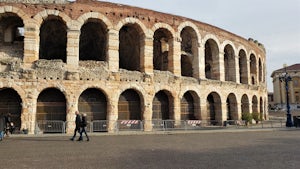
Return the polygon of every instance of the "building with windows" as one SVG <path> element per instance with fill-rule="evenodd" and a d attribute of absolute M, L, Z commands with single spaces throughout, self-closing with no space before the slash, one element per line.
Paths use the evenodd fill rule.
<path fill-rule="evenodd" d="M 221 124 L 227 120 L 240 120 L 243 112 L 258 112 L 266 119 L 268 115 L 267 109 L 266 64 L 266 53 L 263 45 L 252 39 L 246 39 L 211 25 L 187 18 L 119 4 L 86 0 L 79 0 L 72 2 L 61 0 L 0 0 L 0 114 L 12 113 L 16 125 L 21 129 L 28 129 L 30 134 L 36 132 L 45 121 L 62 121 L 67 133 L 74 129 L 75 110 L 88 114 L 89 122 L 105 121 L 105 131 L 114 132 L 116 124 L 122 119 L 125 124 L 131 123 L 142 122 L 143 130 L 152 131 L 155 127 L 155 121 L 169 120 L 175 122 L 187 120 L 197 120 L 208 123 Z"/>
<path fill-rule="evenodd" d="M 273 90 L 274 106 L 281 109 L 286 109 L 286 91 L 285 82 L 280 82 L 280 77 L 286 73 L 291 77 L 291 81 L 288 83 L 289 101 L 291 110 L 300 110 L 300 64 L 292 64 L 294 65 L 287 66 L 283 68 L 276 70 L 272 72 L 271 76 L 273 79 Z"/>

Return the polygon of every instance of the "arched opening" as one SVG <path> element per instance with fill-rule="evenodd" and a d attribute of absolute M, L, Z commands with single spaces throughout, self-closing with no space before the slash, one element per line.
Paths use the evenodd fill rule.
<path fill-rule="evenodd" d="M 226 45 L 224 49 L 224 63 L 225 77 L 225 81 L 231 81 L 235 82 L 236 80 L 236 71 L 235 66 L 236 68 L 235 60 L 235 56 L 233 48 L 231 45 Z"/>
<path fill-rule="evenodd" d="M 258 101 L 256 96 L 253 96 L 252 101 L 252 112 L 258 113 L 259 112 L 258 109 Z"/>
<path fill-rule="evenodd" d="M 241 104 L 242 115 L 244 113 L 250 113 L 249 106 L 249 100 L 246 94 L 245 93 L 242 97 Z"/>
<path fill-rule="evenodd" d="M 140 56 L 143 48 L 144 34 L 143 36 L 139 27 L 137 24 L 128 24 L 124 26 L 120 29 L 119 36 L 119 68 L 134 71 L 140 71 L 140 60 L 141 62 Z"/>
<path fill-rule="evenodd" d="M 106 61 L 107 38 L 107 29 L 104 23 L 97 19 L 88 19 L 88 20 L 81 28 L 80 34 L 79 51 L 79 60 L 87 60 L 102 61 Z"/>
<path fill-rule="evenodd" d="M 171 54 L 172 53 L 168 51 L 172 51 L 171 47 L 173 46 L 172 44 L 172 40 L 173 38 L 171 32 L 166 29 L 161 28 L 157 30 L 156 30 L 154 34 L 153 41 L 153 65 L 155 70 L 166 71 L 168 71 L 169 70 L 168 65 L 169 59 Z"/>
<path fill-rule="evenodd" d="M 207 98 L 207 113 L 208 121 L 209 121 L 213 124 L 223 123 L 221 122 L 222 118 L 222 112 L 221 101 L 220 97 L 217 93 L 213 92 L 214 93 L 210 93 Z"/>
<path fill-rule="evenodd" d="M 152 119 L 155 120 L 166 120 L 171 119 L 171 111 L 170 113 L 171 108 L 170 103 L 170 99 L 168 99 L 172 96 L 166 91 L 160 91 L 156 93 L 154 98 L 153 101 L 152 112 L 153 110 Z"/>
<path fill-rule="evenodd" d="M 227 106 L 226 105 L 227 109 L 226 111 L 227 115 L 227 120 L 238 120 L 238 116 L 237 101 L 236 97 L 232 92 L 227 98 L 226 102 Z"/>
<path fill-rule="evenodd" d="M 135 90 L 131 89 L 129 89 L 125 91 L 120 95 L 118 105 L 118 119 L 121 120 L 141 120 L 142 115 L 141 107 L 140 98 L 138 94 Z"/>
<path fill-rule="evenodd" d="M 195 60 L 198 55 L 198 39 L 195 31 L 190 27 L 185 27 L 181 32 L 181 40 L 182 38 L 181 45 L 181 75 L 184 76 L 192 77 L 194 76 L 194 72 L 193 70 L 195 69 L 197 62 L 196 64 Z"/>
<path fill-rule="evenodd" d="M 261 59 L 259 57 L 259 69 L 258 67 L 259 73 L 259 82 L 262 82 L 262 78 L 263 74 L 262 67 Z"/>
<path fill-rule="evenodd" d="M 205 76 L 207 79 L 220 80 L 220 76 L 218 67 L 219 61 L 218 63 L 219 55 L 219 51 L 217 43 L 214 40 L 210 39 L 206 41 L 205 46 Z"/>
<path fill-rule="evenodd" d="M 7 12 L 7 13 L 0 14 L 0 60 L 3 59 L 9 59 L 13 58 L 22 59 L 24 54 L 24 27 L 23 20 L 16 14 Z"/>
<path fill-rule="evenodd" d="M 264 105 L 263 100 L 261 96 L 260 101 L 260 110 L 259 111 L 260 119 L 263 120 L 265 112 L 264 111 L 264 107 L 263 109 Z"/>
<path fill-rule="evenodd" d="M 63 93 L 57 89 L 53 88 L 49 88 L 47 89 L 46 89 L 39 94 L 37 101 L 37 105 L 36 120 L 39 121 L 47 120 L 49 121 L 53 120 L 62 121 L 66 121 L 66 101 L 65 97 Z"/>
<path fill-rule="evenodd" d="M 93 88 L 92 88 L 85 90 L 80 96 L 78 102 L 78 109 L 80 113 L 86 113 L 87 115 L 87 120 L 90 121 L 102 120 L 106 120 L 107 114 L 107 102 L 106 97 L 100 90 Z"/>
<path fill-rule="evenodd" d="M 257 66 L 256 62 L 256 58 L 254 54 L 251 54 L 250 57 L 250 72 L 252 81 L 252 85 L 254 85 L 258 82 L 256 82 L 257 78 L 257 70 L 256 66 L 257 68 L 256 64 Z"/>
<path fill-rule="evenodd" d="M 11 119 L 14 124 L 16 128 L 16 129 L 20 129 L 21 125 L 21 119 L 22 105 L 21 107 L 22 101 L 18 93 L 14 90 L 10 88 L 4 88 L 0 89 L 0 118 L 9 114 L 11 115 Z"/>
<path fill-rule="evenodd" d="M 195 102 L 193 96 L 190 92 L 186 92 L 183 96 L 181 100 L 181 120 L 196 120 L 197 118 L 196 111 L 196 107 Z"/>
<path fill-rule="evenodd" d="M 240 79 L 240 83 L 244 84 L 248 84 L 248 67 L 246 54 L 244 50 L 240 50 L 239 53 L 239 69 Z"/>
<path fill-rule="evenodd" d="M 54 16 L 50 16 L 46 19 L 45 19 L 40 29 L 40 44 L 39 55 L 39 59 L 44 59 L 48 60 L 59 59 L 63 61 L 64 62 L 66 62 L 66 55 L 67 35 L 67 27 L 65 23 L 60 17 Z"/>

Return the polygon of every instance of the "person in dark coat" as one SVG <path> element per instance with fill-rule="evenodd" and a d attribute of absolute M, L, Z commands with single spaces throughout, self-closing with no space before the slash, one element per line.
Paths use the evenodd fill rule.
<path fill-rule="evenodd" d="M 3 140 L 5 128 L 6 128 L 5 121 L 5 120 L 4 116 L 1 116 L 0 114 L 0 141 Z"/>
<path fill-rule="evenodd" d="M 79 137 L 78 141 L 82 141 L 83 140 L 82 133 L 84 133 L 87 138 L 87 141 L 89 141 L 89 138 L 86 131 L 87 121 L 86 116 L 88 116 L 84 113 L 82 116 L 82 121 L 81 125 L 80 138 Z"/>
<path fill-rule="evenodd" d="M 76 124 L 74 131 L 74 135 L 73 136 L 70 140 L 74 141 L 74 140 L 76 136 L 77 131 L 79 133 L 80 133 L 81 123 L 81 119 L 80 115 L 78 111 L 76 111 L 75 114 L 76 115 L 75 122 L 75 126 Z"/>
<path fill-rule="evenodd" d="M 5 133 L 8 137 L 10 135 L 8 133 L 12 134 L 14 129 L 14 125 L 11 119 L 11 114 L 9 113 L 3 118 L 5 118 L 5 122 L 6 126 Z"/>

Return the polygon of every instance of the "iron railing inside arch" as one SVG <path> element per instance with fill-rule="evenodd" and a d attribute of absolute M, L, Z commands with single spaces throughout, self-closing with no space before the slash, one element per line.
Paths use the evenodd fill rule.
<path fill-rule="evenodd" d="M 153 131 L 166 131 L 187 130 L 185 131 L 192 130 L 204 130 L 217 129 L 251 128 L 255 129 L 262 128 L 285 128 L 285 120 L 271 120 L 261 121 L 256 124 L 255 122 L 251 124 L 246 125 L 245 121 L 241 120 L 214 121 L 190 120 L 151 120 L 147 121 L 143 120 L 119 120 L 115 121 L 99 120 L 95 120 L 97 121 L 88 122 L 87 128 L 86 130 L 91 133 L 102 132 L 107 132 L 108 130 L 109 122 L 113 131 L 117 133 L 117 132 L 128 131 L 143 132 L 145 129 L 145 124 L 151 125 L 150 130 Z M 63 121 L 47 120 L 37 121 L 34 133 L 37 134 L 60 133 L 66 133 L 67 122 Z"/>

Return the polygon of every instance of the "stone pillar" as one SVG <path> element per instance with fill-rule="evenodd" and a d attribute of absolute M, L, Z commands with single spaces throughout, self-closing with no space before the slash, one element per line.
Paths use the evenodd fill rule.
<path fill-rule="evenodd" d="M 78 109 L 78 101 L 74 98 L 77 98 L 73 95 L 68 95 L 70 96 L 65 96 L 69 98 L 67 100 L 70 102 L 66 103 L 67 108 L 66 106 L 66 133 L 70 134 L 74 132 L 75 126 L 75 119 L 76 117 L 75 113 Z"/>
<path fill-rule="evenodd" d="M 108 33 L 107 53 L 107 57 L 108 67 L 109 71 L 114 72 L 118 72 L 119 70 L 119 32 L 115 30 L 111 29 L 110 29 Z"/>
<path fill-rule="evenodd" d="M 108 124 L 107 129 L 109 133 L 114 133 L 116 130 L 116 125 L 118 118 L 118 98 L 113 98 L 110 100 L 108 100 L 108 104 L 107 115 Z"/>
<path fill-rule="evenodd" d="M 181 114 L 180 105 L 181 101 L 180 103 L 180 98 L 176 97 L 178 96 L 177 94 L 175 98 L 174 96 L 174 107 L 173 112 L 174 110 L 174 115 L 173 119 L 176 121 L 182 120 L 181 119 Z"/>
<path fill-rule="evenodd" d="M 213 66 L 215 70 L 214 71 L 217 77 L 218 76 L 219 76 L 219 80 L 221 81 L 225 81 L 225 75 L 224 60 L 224 53 L 223 51 L 219 51 L 219 57 L 216 61 L 215 63 L 214 61 L 214 66 Z"/>
<path fill-rule="evenodd" d="M 28 129 L 28 134 L 35 134 L 36 132 L 36 115 L 37 99 L 35 98 L 33 98 L 31 93 L 29 93 L 27 97 L 23 100 L 22 105 L 21 123 L 22 126 L 21 126 L 20 130 L 24 129 Z"/>
<path fill-rule="evenodd" d="M 200 119 L 203 121 L 207 121 L 208 119 L 207 103 L 207 98 L 205 97 L 201 97 L 200 95 L 200 113 L 201 111 Z"/>
<path fill-rule="evenodd" d="M 33 23 L 28 23 L 28 21 L 25 25 L 27 26 L 24 29 L 24 56 L 23 60 L 24 62 L 24 66 L 30 68 L 32 63 L 37 60 L 39 59 L 39 28 Z"/>
<path fill-rule="evenodd" d="M 198 63 L 198 69 L 199 77 L 196 78 L 205 79 L 205 49 L 204 44 L 200 44 L 200 46 L 198 48 L 198 60 L 197 65 Z"/>
<path fill-rule="evenodd" d="M 152 97 L 148 96 L 147 95 L 147 100 L 145 97 L 144 111 L 143 115 L 144 125 L 144 131 L 152 131 L 152 113 L 153 115 L 152 106 L 153 106 L 152 101 Z"/>
<path fill-rule="evenodd" d="M 239 100 L 237 103 L 237 120 L 241 120 L 242 116 L 242 110 L 241 106 L 242 104 Z"/>
<path fill-rule="evenodd" d="M 78 66 L 79 62 L 79 41 L 80 31 L 75 29 L 70 29 L 72 30 L 68 30 L 67 35 L 67 66 L 71 68 L 76 68 Z"/>
<path fill-rule="evenodd" d="M 171 72 L 176 76 L 181 76 L 181 55 L 180 57 L 181 50 L 181 46 L 180 39 L 178 38 L 173 38 L 172 41 L 173 42 L 170 47 L 168 58 L 168 67 Z"/>
<path fill-rule="evenodd" d="M 234 60 L 235 64 L 234 71 L 235 69 L 234 73 L 235 72 L 234 78 L 235 78 L 234 82 L 236 83 L 240 83 L 240 75 L 239 68 L 240 70 L 239 65 L 239 56 L 238 55 L 234 55 Z"/>
<path fill-rule="evenodd" d="M 144 40 L 144 49 L 142 51 L 145 53 L 142 53 L 141 62 L 141 71 L 146 73 L 147 74 L 153 74 L 153 37 L 151 36 L 146 36 Z"/>
<path fill-rule="evenodd" d="M 221 126 L 222 124 L 223 126 L 223 122 L 227 120 L 227 102 L 226 101 L 224 102 L 218 103 L 222 105 L 219 106 L 221 106 L 221 110 L 218 110 L 217 113 L 218 113 L 216 119 L 221 122 L 222 122 Z M 218 115 L 219 113 L 220 115 L 221 116 Z"/>

